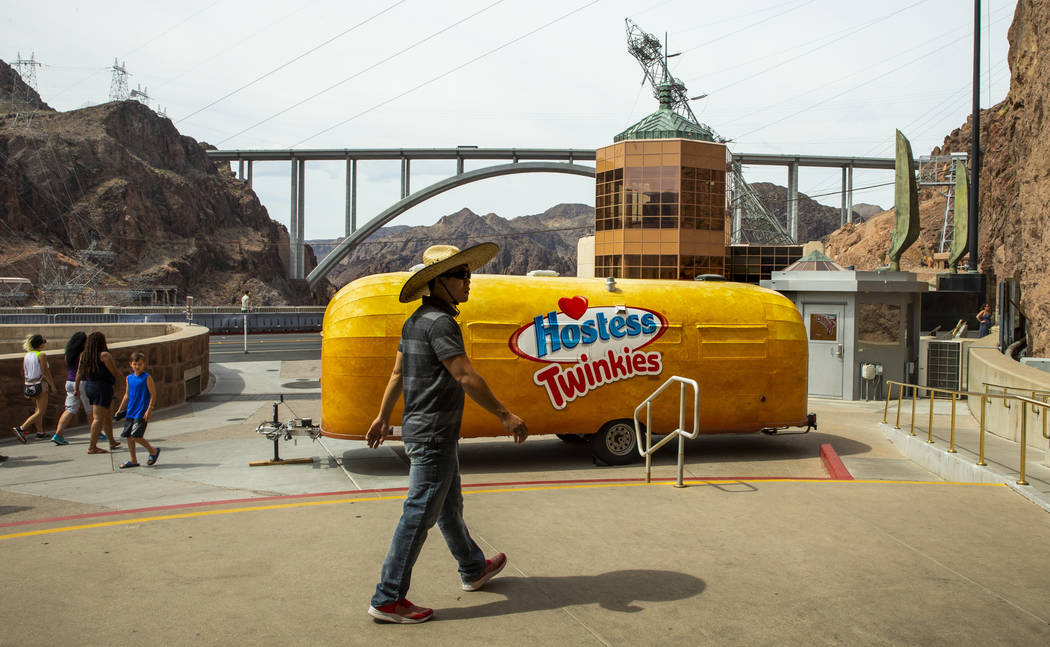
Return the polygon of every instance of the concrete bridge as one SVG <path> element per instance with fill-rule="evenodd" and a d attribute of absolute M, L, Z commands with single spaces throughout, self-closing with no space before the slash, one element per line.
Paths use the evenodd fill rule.
<path fill-rule="evenodd" d="M 595 149 L 482 148 L 461 146 L 454 148 L 224 150 L 208 151 L 208 156 L 217 161 L 237 162 L 237 176 L 251 186 L 254 162 L 290 162 L 290 277 L 306 279 L 312 287 L 360 242 L 407 210 L 430 198 L 449 190 L 473 182 L 514 173 L 562 173 L 594 177 L 594 167 L 577 163 L 595 160 Z M 307 161 L 346 161 L 345 238 L 309 275 L 305 277 L 304 250 L 305 196 L 305 169 Z M 841 223 L 852 221 L 853 168 L 894 170 L 895 158 L 734 153 L 733 162 L 743 165 L 769 165 L 785 167 L 787 172 L 789 231 L 797 231 L 798 169 L 803 166 L 842 169 L 842 192 Z M 401 199 L 358 228 L 357 220 L 357 167 L 358 161 L 401 160 Z M 455 174 L 413 193 L 411 189 L 411 163 L 416 160 L 455 160 Z M 499 163 L 469 171 L 464 170 L 466 160 Z"/>

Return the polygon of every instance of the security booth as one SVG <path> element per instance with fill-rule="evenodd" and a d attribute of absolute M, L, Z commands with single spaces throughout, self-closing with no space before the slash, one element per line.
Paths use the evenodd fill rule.
<path fill-rule="evenodd" d="M 884 396 L 886 380 L 911 381 L 916 380 L 919 337 L 920 295 L 928 290 L 928 283 L 916 280 L 915 273 L 889 270 L 861 271 L 846 269 L 819 252 L 813 252 L 782 271 L 772 272 L 770 281 L 763 281 L 762 285 L 781 292 L 791 300 L 802 315 L 808 339 L 809 361 L 808 392 L 810 396 L 853 400 L 878 398 Z"/>

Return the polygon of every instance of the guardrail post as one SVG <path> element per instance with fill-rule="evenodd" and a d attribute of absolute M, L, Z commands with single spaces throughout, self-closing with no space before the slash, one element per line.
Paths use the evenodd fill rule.
<path fill-rule="evenodd" d="M 884 408 L 884 415 L 882 421 L 883 424 L 886 424 L 888 415 L 888 405 L 890 397 L 892 392 L 892 388 L 893 384 L 890 382 L 887 389 Z"/>
<path fill-rule="evenodd" d="M 684 436 L 679 432 L 678 439 L 677 480 L 675 486 L 677 488 L 684 488 L 683 478 L 684 472 Z M 680 381 L 680 415 L 678 429 L 684 430 L 684 423 L 685 383 Z"/>
<path fill-rule="evenodd" d="M 899 390 L 898 395 L 897 410 L 895 427 L 893 428 L 900 430 L 900 418 L 903 395 L 903 384 L 899 383 L 898 386 Z"/>
<path fill-rule="evenodd" d="M 914 437 L 915 415 L 916 411 L 917 389 L 915 386 L 912 386 L 912 395 L 911 418 L 910 432 Z"/>
<path fill-rule="evenodd" d="M 647 446 L 646 449 L 646 483 L 651 483 L 651 452 L 652 442 L 651 438 L 652 434 L 651 415 L 651 402 L 647 402 L 646 429 Z"/>
<path fill-rule="evenodd" d="M 956 453 L 956 450 L 954 446 L 955 432 L 956 408 L 957 394 L 953 390 L 952 397 L 951 424 L 950 431 L 950 446 L 947 452 L 950 453 Z"/>
<path fill-rule="evenodd" d="M 934 405 L 935 399 L 935 391 L 927 387 L 928 396 L 930 400 L 929 411 L 928 429 L 932 430 L 933 426 Z"/>
<path fill-rule="evenodd" d="M 979 460 L 977 463 L 978 466 L 986 466 L 987 464 L 984 459 L 986 411 L 986 404 L 987 396 L 982 394 L 981 398 L 980 421 L 979 444 Z"/>
<path fill-rule="evenodd" d="M 1021 430 L 1020 467 L 1020 479 L 1015 482 L 1019 485 L 1030 485 L 1026 479 L 1026 457 L 1027 435 L 1027 407 L 1022 406 L 1021 425 Z"/>

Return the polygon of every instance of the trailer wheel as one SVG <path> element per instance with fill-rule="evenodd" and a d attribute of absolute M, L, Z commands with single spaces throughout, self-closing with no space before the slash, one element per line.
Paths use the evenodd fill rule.
<path fill-rule="evenodd" d="M 572 443 L 582 442 L 585 438 L 583 435 L 578 434 L 556 434 L 556 437 L 563 441 L 563 442 Z"/>
<path fill-rule="evenodd" d="M 592 453 L 596 458 L 609 465 L 624 465 L 632 463 L 639 458 L 633 420 L 625 419 L 617 419 L 605 423 L 597 432 L 589 437 Z"/>

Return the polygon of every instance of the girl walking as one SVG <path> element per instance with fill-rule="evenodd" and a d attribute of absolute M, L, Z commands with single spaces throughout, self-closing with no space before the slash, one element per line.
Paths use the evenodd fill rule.
<path fill-rule="evenodd" d="M 24 377 L 24 397 L 33 400 L 35 405 L 35 411 L 20 425 L 13 428 L 13 432 L 21 443 L 27 443 L 25 435 L 29 426 L 37 426 L 36 438 L 45 438 L 44 429 L 44 420 L 48 399 L 48 393 L 55 390 L 46 356 L 42 351 L 47 341 L 41 334 L 34 334 L 27 337 L 23 344 L 26 354 L 23 361 Z"/>

